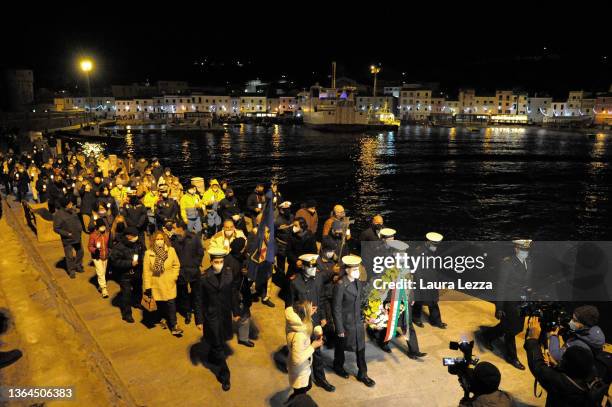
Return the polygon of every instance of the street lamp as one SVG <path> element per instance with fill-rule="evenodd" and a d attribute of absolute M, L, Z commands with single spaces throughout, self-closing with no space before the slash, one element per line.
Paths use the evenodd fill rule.
<path fill-rule="evenodd" d="M 90 72 L 93 68 L 93 64 L 92 60 L 88 59 L 82 59 L 80 62 L 80 66 L 81 70 L 85 73 L 87 86 L 87 104 L 89 107 L 89 111 L 91 111 L 91 99 L 90 76 Z"/>
<path fill-rule="evenodd" d="M 374 75 L 373 94 L 374 98 L 376 95 L 377 75 L 380 72 L 381 68 L 380 66 L 372 65 L 370 67 L 370 73 Z"/>

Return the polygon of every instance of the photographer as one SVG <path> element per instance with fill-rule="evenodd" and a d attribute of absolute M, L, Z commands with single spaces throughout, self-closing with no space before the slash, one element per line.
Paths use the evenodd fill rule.
<path fill-rule="evenodd" d="M 459 407 L 515 407 L 514 399 L 507 393 L 498 389 L 501 379 L 501 374 L 498 368 L 494 365 L 488 362 L 479 362 L 471 372 L 469 383 L 469 390 L 474 396 L 466 400 L 460 402 Z"/>
<path fill-rule="evenodd" d="M 571 346 L 565 351 L 558 367 L 550 367 L 545 362 L 538 339 L 541 333 L 541 328 L 539 322 L 536 318 L 531 318 L 529 323 L 524 346 L 526 351 L 529 368 L 535 378 L 547 392 L 546 407 L 583 407 L 600 405 L 607 388 L 600 379 L 596 377 L 593 353 L 580 346 Z"/>
<path fill-rule="evenodd" d="M 586 305 L 576 308 L 574 311 L 572 319 L 569 324 L 569 334 L 563 346 L 560 346 L 558 333 L 554 332 L 548 333 L 549 340 L 548 345 L 550 356 L 557 362 L 562 360 L 563 355 L 569 347 L 575 346 L 579 346 L 592 351 L 594 355 L 602 351 L 605 343 L 605 336 L 598 324 L 599 318 L 599 313 L 597 307 L 590 305 Z"/>

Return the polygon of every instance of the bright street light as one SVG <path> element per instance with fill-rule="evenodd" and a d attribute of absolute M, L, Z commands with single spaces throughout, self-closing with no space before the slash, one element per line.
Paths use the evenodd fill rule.
<path fill-rule="evenodd" d="M 85 72 L 89 72 L 91 71 L 93 67 L 93 63 L 92 61 L 88 59 L 83 59 L 85 60 L 81 60 L 80 65 L 81 70 Z"/>

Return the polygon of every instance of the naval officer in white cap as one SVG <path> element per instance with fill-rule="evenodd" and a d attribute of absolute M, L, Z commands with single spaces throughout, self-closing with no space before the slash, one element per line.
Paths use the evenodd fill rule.
<path fill-rule="evenodd" d="M 421 291 L 417 290 L 416 294 L 416 300 L 412 308 L 413 314 L 414 324 L 420 327 L 424 326 L 422 320 L 422 310 L 425 304 L 429 310 L 429 321 L 432 326 L 442 329 L 446 329 L 447 324 L 442 321 L 439 305 L 439 291 L 435 290 Z M 443 239 L 443 235 L 436 232 L 430 232 L 426 234 L 426 241 L 423 247 L 417 248 L 416 255 L 423 253 L 427 256 L 435 256 L 438 246 Z M 417 270 L 416 277 L 421 278 L 427 281 L 435 281 L 436 275 L 438 271 L 434 270 L 421 271 Z"/>
<path fill-rule="evenodd" d="M 345 350 L 354 351 L 356 355 L 358 370 L 357 379 L 369 387 L 375 386 L 375 382 L 367 374 L 367 366 L 365 358 L 365 331 L 361 304 L 365 293 L 364 286 L 365 282 L 359 281 L 361 260 L 358 256 L 349 255 L 341 258 L 346 274 L 336 283 L 333 293 L 333 318 L 338 339 L 334 352 L 334 370 L 340 377 L 349 378 L 348 374 L 344 368 Z"/>
<path fill-rule="evenodd" d="M 481 345 L 492 351 L 493 349 L 491 342 L 497 338 L 504 336 L 505 352 L 505 358 L 508 363 L 520 370 L 525 370 L 525 366 L 519 361 L 517 356 L 515 336 L 523 330 L 525 317 L 521 316 L 520 307 L 528 294 L 532 276 L 532 264 L 530 254 L 532 240 L 526 239 L 518 239 L 511 241 L 514 245 L 514 254 L 502 260 L 498 282 L 498 286 L 495 317 L 500 321 L 495 327 L 487 327 L 476 333 L 476 337 Z M 503 291 L 498 289 L 503 286 Z"/>

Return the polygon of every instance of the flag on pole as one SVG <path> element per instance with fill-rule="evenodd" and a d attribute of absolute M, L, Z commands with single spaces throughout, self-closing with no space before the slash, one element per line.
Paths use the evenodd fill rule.
<path fill-rule="evenodd" d="M 272 264 L 275 262 L 276 248 L 274 234 L 274 213 L 273 194 L 270 189 L 266 194 L 266 200 L 262 209 L 262 218 L 260 223 L 257 227 L 257 233 L 256 237 L 255 250 L 251 255 L 251 261 L 249 261 L 248 272 L 249 278 L 254 281 L 256 277 L 258 266 L 264 262 Z M 252 222 L 255 223 L 255 218 Z"/>

